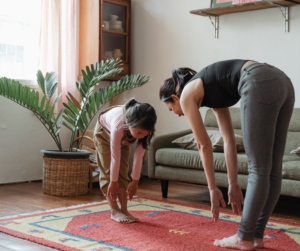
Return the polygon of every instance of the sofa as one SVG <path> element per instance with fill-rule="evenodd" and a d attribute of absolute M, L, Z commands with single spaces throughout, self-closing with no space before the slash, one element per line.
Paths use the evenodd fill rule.
<path fill-rule="evenodd" d="M 200 156 L 198 151 L 184 149 L 171 141 L 188 134 L 192 133 L 191 129 L 181 131 L 163 135 L 152 138 L 148 153 L 148 174 L 150 178 L 161 180 L 162 195 L 165 199 L 167 197 L 169 181 L 173 181 L 190 183 L 204 185 L 208 185 Z M 300 146 L 300 108 L 295 108 L 289 126 L 283 161 L 282 179 L 281 195 L 300 197 L 300 157 L 289 153 Z M 227 171 L 224 152 L 213 152 L 216 183 L 217 187 L 228 187 L 228 182 Z M 248 172 L 248 164 L 246 152 L 237 152 L 238 166 L 238 181 L 242 189 L 246 190 L 247 186 Z M 240 108 L 230 108 L 230 110 L 233 126 L 235 133 L 242 136 L 240 116 Z M 219 130 L 216 118 L 212 110 L 210 108 L 206 113 L 204 123 L 206 130 Z"/>

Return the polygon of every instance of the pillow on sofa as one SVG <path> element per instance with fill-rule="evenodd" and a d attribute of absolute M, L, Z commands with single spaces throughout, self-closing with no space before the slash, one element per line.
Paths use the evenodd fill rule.
<path fill-rule="evenodd" d="M 197 144 L 194 136 L 192 132 L 191 134 L 186 135 L 177 139 L 171 142 L 177 144 L 181 147 L 185 149 L 194 150 L 198 151 Z M 213 151 L 216 152 L 224 152 L 224 144 L 223 139 L 220 132 L 215 130 L 207 130 L 208 136 L 209 136 L 212 143 Z M 242 152 L 245 151 L 244 148 L 243 140 L 242 136 L 235 134 L 236 147 L 238 152 Z"/>

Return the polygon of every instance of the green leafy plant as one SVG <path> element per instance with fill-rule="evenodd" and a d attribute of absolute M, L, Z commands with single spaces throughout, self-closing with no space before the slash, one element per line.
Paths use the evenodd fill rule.
<path fill-rule="evenodd" d="M 149 82 L 149 77 L 138 75 L 134 75 L 122 77 L 119 81 L 108 84 L 106 88 L 100 88 L 98 92 L 94 92 L 94 88 L 98 82 L 109 77 L 115 76 L 121 73 L 122 68 L 119 68 L 121 61 L 109 60 L 98 63 L 98 61 L 95 66 L 92 63 L 91 67 L 86 66 L 86 71 L 82 70 L 83 79 L 80 79 L 80 82 L 75 84 L 80 94 L 82 101 L 77 101 L 69 92 L 67 97 L 68 99 L 68 104 L 64 103 L 65 110 L 63 117 L 66 121 L 62 124 L 67 127 L 72 133 L 69 147 L 69 151 L 72 151 L 72 146 L 76 131 L 77 128 L 82 132 L 82 136 L 78 143 L 80 143 L 84 134 L 97 112 L 111 99 L 117 95 L 127 90 L 140 87 Z"/>
<path fill-rule="evenodd" d="M 95 87 L 98 82 L 104 79 L 118 75 L 122 72 L 121 61 L 115 60 L 109 60 L 95 63 L 96 65 L 87 66 L 86 71 L 82 70 L 83 78 L 76 85 L 82 101 L 78 101 L 70 92 L 67 96 L 68 102 L 63 104 L 64 108 L 58 114 L 56 118 L 53 113 L 56 105 L 62 94 L 59 94 L 51 107 L 50 101 L 57 88 L 56 78 L 54 73 L 47 73 L 45 78 L 39 70 L 37 74 L 38 83 L 44 95 L 39 104 L 39 94 L 38 92 L 20 84 L 19 82 L 6 78 L 0 78 L 0 95 L 5 97 L 15 102 L 32 111 L 44 125 L 53 138 L 60 151 L 64 151 L 62 149 L 59 133 L 62 125 L 71 130 L 71 135 L 69 147 L 69 151 L 75 151 L 72 147 L 76 132 L 76 130 L 81 130 L 82 136 L 78 143 L 79 146 L 85 132 L 96 114 L 108 101 L 117 95 L 127 90 L 143 86 L 150 81 L 149 77 L 138 75 L 134 75 L 122 77 L 119 81 L 108 84 L 106 88 L 100 88 L 98 92 L 94 92 Z"/>
<path fill-rule="evenodd" d="M 59 133 L 63 120 L 58 121 L 59 118 L 62 112 L 63 113 L 65 108 L 60 111 L 59 115 L 55 118 L 54 112 L 55 106 L 62 95 L 60 93 L 54 102 L 51 106 L 50 101 L 57 87 L 56 78 L 54 73 L 46 73 L 45 79 L 40 71 L 38 71 L 37 76 L 38 83 L 41 88 L 44 95 L 39 103 L 39 92 L 26 86 L 23 86 L 20 82 L 4 77 L 0 78 L 0 95 L 3 96 L 32 111 L 45 127 L 50 134 L 54 140 L 59 150 L 62 151 L 62 148 Z"/>

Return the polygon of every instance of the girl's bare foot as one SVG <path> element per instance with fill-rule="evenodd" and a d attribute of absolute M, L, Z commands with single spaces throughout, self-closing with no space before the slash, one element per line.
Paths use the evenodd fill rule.
<path fill-rule="evenodd" d="M 132 220 L 126 215 L 120 211 L 112 209 L 111 212 L 111 219 L 117 221 L 115 222 L 124 223 L 130 223 L 134 221 Z"/>
<path fill-rule="evenodd" d="M 254 237 L 254 247 L 260 249 L 260 248 L 264 248 L 264 243 L 263 238 L 260 238 Z"/>
<path fill-rule="evenodd" d="M 139 222 L 139 218 L 135 217 L 128 212 L 127 210 L 122 210 L 121 208 L 122 213 L 126 215 L 130 220 L 137 222 Z"/>
<path fill-rule="evenodd" d="M 214 245 L 217 246 L 225 248 L 237 249 L 242 250 L 254 250 L 254 242 L 252 241 L 246 241 L 241 239 L 236 235 L 226 238 L 221 239 L 223 240 L 215 240 Z"/>

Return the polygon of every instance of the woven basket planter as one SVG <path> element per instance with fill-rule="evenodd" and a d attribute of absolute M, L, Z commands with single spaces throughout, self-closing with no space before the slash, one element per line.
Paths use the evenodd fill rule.
<path fill-rule="evenodd" d="M 63 152 L 64 154 L 60 152 L 50 151 L 41 151 L 44 153 L 43 176 L 43 193 L 48 195 L 59 196 L 76 196 L 83 195 L 88 193 L 89 171 L 89 164 L 90 166 L 89 155 L 92 153 L 85 151 L 81 151 L 79 155 L 78 152 Z"/>

